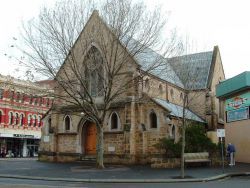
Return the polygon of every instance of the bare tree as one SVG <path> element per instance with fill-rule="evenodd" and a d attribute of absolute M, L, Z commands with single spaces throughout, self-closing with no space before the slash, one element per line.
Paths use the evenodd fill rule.
<path fill-rule="evenodd" d="M 165 56 L 177 54 L 181 48 L 181 44 L 174 31 L 166 41 L 162 36 L 166 22 L 159 8 L 152 11 L 148 11 L 142 2 L 133 2 L 129 0 L 106 0 L 97 6 L 94 1 L 66 0 L 57 3 L 54 8 L 49 9 L 47 8 L 42 9 L 38 18 L 32 20 L 24 25 L 23 38 L 27 48 L 20 48 L 26 56 L 26 61 L 20 61 L 24 64 L 31 70 L 45 77 L 54 79 L 57 84 L 54 95 L 55 101 L 54 111 L 64 112 L 72 109 L 84 113 L 85 117 L 96 124 L 98 134 L 97 153 L 97 166 L 103 169 L 103 127 L 107 113 L 113 103 L 118 102 L 120 98 L 124 98 L 131 93 L 135 97 L 137 83 L 145 73 L 150 73 L 155 70 L 160 68 L 164 71 L 166 62 L 161 56 L 149 57 L 146 54 L 153 49 Z M 145 64 L 139 64 L 137 59 L 145 59 Z M 150 63 L 147 63 L 148 58 L 151 58 Z"/>

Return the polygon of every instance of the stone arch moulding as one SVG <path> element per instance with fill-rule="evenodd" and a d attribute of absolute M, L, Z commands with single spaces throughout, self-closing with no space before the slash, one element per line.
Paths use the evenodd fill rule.
<path fill-rule="evenodd" d="M 155 110 L 153 109 L 149 110 L 149 111 L 147 115 L 148 115 L 148 119 L 147 117 L 148 121 L 148 129 L 154 130 L 158 130 L 159 128 L 159 116 Z M 155 125 L 156 127 L 152 127 L 152 123 L 155 123 L 157 124 Z M 150 119 L 152 118 L 156 118 L 157 119 Z M 154 122 L 152 121 L 154 120 Z"/>

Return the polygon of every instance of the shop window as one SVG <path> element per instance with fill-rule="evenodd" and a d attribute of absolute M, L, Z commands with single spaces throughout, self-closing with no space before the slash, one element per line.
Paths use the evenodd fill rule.
<path fill-rule="evenodd" d="M 71 122 L 70 117 L 67 115 L 64 120 L 65 128 L 66 131 L 70 130 L 70 126 Z"/>
<path fill-rule="evenodd" d="M 151 111 L 149 116 L 150 122 L 150 128 L 157 128 L 157 116 L 155 112 L 153 111 Z"/>

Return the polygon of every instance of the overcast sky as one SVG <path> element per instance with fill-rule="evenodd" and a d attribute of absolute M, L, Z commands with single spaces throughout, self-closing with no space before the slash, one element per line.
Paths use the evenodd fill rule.
<path fill-rule="evenodd" d="M 246 0 L 162 0 L 155 0 L 153 4 L 151 0 L 144 0 L 151 6 L 154 4 L 161 4 L 164 11 L 170 11 L 169 23 L 171 27 L 176 27 L 179 34 L 188 37 L 192 44 L 193 48 L 198 52 L 213 50 L 213 46 L 218 45 L 220 50 L 225 73 L 227 79 L 244 71 L 250 71 L 250 20 L 249 22 L 250 14 L 249 8 L 250 6 L 250 1 Z M 0 74 L 6 75 L 8 74 L 16 76 L 16 68 L 13 64 L 14 60 L 8 56 L 16 51 L 11 46 L 13 43 L 13 37 L 18 37 L 21 21 L 30 19 L 37 16 L 40 7 L 45 4 L 45 5 L 51 6 L 55 0 L 0 0 Z"/>

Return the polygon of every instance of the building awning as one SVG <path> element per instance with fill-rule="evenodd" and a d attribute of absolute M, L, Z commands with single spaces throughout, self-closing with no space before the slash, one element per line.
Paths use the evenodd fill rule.
<path fill-rule="evenodd" d="M 181 118 L 183 117 L 183 107 L 169 102 L 165 100 L 156 98 L 152 98 L 156 103 L 160 105 L 167 110 L 170 111 L 170 115 L 173 116 Z M 185 110 L 185 115 L 186 119 L 187 119 L 203 123 L 205 123 L 205 121 L 193 112 L 188 109 Z"/>

